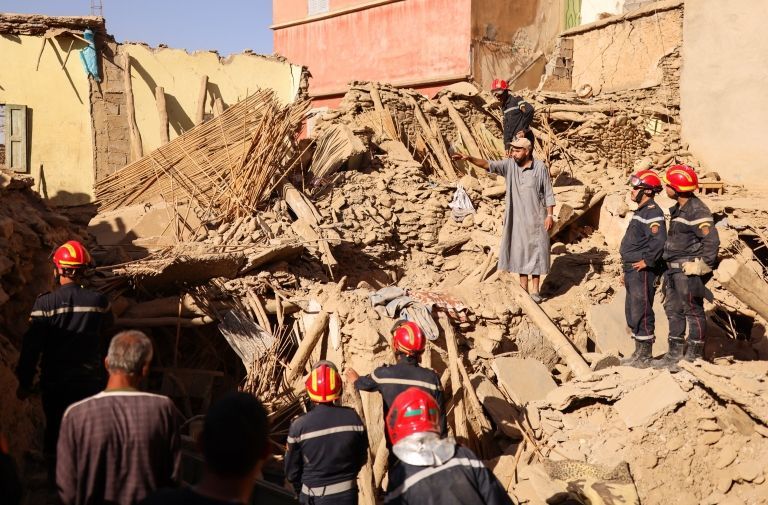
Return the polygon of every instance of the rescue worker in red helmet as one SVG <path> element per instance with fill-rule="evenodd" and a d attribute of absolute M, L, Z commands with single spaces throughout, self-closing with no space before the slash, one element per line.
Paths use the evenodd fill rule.
<path fill-rule="evenodd" d="M 92 259 L 85 247 L 79 242 L 71 240 L 59 247 L 52 256 L 54 278 L 59 286 L 56 290 L 40 295 L 36 300 L 30 314 L 28 329 L 23 337 L 21 351 L 16 371 L 18 382 L 17 397 L 23 401 L 30 395 L 37 367 L 40 361 L 40 388 L 43 408 L 46 420 L 44 451 L 49 467 L 49 478 L 54 479 L 55 459 L 59 429 L 64 412 L 71 404 L 98 393 L 104 388 L 106 377 L 103 362 L 107 344 L 103 338 L 103 330 L 111 325 L 112 317 L 108 300 L 101 294 L 81 286 L 86 270 L 92 266 Z"/>
<path fill-rule="evenodd" d="M 333 362 L 323 360 L 315 364 L 305 382 L 307 393 L 313 404 L 312 410 L 294 420 L 289 428 L 285 458 L 285 474 L 299 496 L 299 503 L 317 505 L 328 504 L 341 505 L 358 504 L 357 475 L 367 459 L 368 441 L 364 424 L 353 409 L 336 405 L 342 393 L 342 379 Z"/>
<path fill-rule="evenodd" d="M 390 467 L 387 490 L 384 503 L 390 505 L 416 504 L 421 505 L 508 505 L 514 503 L 491 470 L 468 449 L 460 445 L 451 437 L 443 438 L 440 433 L 440 408 L 432 396 L 414 386 L 399 394 L 394 401 L 386 418 L 386 430 L 393 445 L 392 449 L 399 462 Z"/>
<path fill-rule="evenodd" d="M 631 219 L 620 246 L 626 291 L 625 314 L 627 324 L 631 330 L 636 349 L 631 356 L 622 360 L 623 365 L 647 368 L 652 358 L 652 347 L 655 340 L 655 317 L 653 306 L 657 278 L 663 271 L 661 258 L 666 238 L 666 226 L 663 212 L 653 197 L 662 190 L 662 182 L 653 170 L 642 170 L 630 177 L 631 199 L 639 205 Z"/>
<path fill-rule="evenodd" d="M 368 376 L 359 376 L 355 370 L 350 368 L 346 372 L 346 377 L 358 390 L 381 393 L 383 401 L 383 412 L 385 416 L 395 398 L 409 387 L 415 386 L 430 394 L 439 405 L 443 405 L 443 395 L 439 375 L 433 370 L 421 367 L 419 363 L 426 346 L 426 338 L 417 324 L 410 321 L 399 321 L 392 329 L 392 347 L 398 362 L 394 365 L 384 365 L 377 368 Z"/>
<path fill-rule="evenodd" d="M 693 169 L 686 165 L 673 165 L 666 172 L 663 178 L 668 196 L 676 200 L 676 204 L 670 209 L 670 224 L 663 254 L 667 269 L 664 275 L 665 310 L 669 323 L 669 350 L 663 358 L 654 361 L 652 365 L 676 371 L 678 361 L 683 358 L 689 361 L 703 357 L 706 326 L 703 301 L 707 291 L 705 285 L 716 265 L 719 246 L 719 236 L 710 210 L 695 194 L 698 187 L 698 179 Z M 684 354 L 686 327 L 688 336 L 687 348 Z"/>
<path fill-rule="evenodd" d="M 511 94 L 507 81 L 503 79 L 497 78 L 492 81 L 491 93 L 500 101 L 503 114 L 503 136 L 505 151 L 508 151 L 512 142 L 517 138 L 527 138 L 534 146 L 534 137 L 530 127 L 534 116 L 534 107 L 520 96 Z"/>

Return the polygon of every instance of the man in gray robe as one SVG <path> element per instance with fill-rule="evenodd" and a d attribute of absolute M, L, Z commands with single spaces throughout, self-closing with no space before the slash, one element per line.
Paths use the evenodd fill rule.
<path fill-rule="evenodd" d="M 499 270 L 517 273 L 520 277 L 520 285 L 528 292 L 528 277 L 532 277 L 531 298 L 538 303 L 542 300 L 539 294 L 540 276 L 548 273 L 550 266 L 550 244 L 548 232 L 554 224 L 553 215 L 555 200 L 548 169 L 542 161 L 533 159 L 531 142 L 525 138 L 517 138 L 511 143 L 510 152 L 511 157 L 503 160 L 491 161 L 476 158 L 461 154 L 455 154 L 454 159 L 466 160 L 480 167 L 505 178 L 506 184 L 506 207 L 498 263 Z"/>

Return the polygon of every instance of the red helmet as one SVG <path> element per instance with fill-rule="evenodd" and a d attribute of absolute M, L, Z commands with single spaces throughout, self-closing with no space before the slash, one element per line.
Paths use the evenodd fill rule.
<path fill-rule="evenodd" d="M 416 387 L 410 387 L 396 397 L 388 412 L 386 419 L 386 426 L 389 437 L 393 445 L 407 436 L 417 433 L 430 432 L 440 434 L 440 409 L 435 399 L 428 393 Z"/>
<path fill-rule="evenodd" d="M 634 188 L 639 188 L 651 190 L 655 192 L 660 192 L 662 188 L 662 183 L 656 173 L 651 170 L 645 169 L 647 170 L 642 170 L 631 176 L 628 183 Z"/>
<path fill-rule="evenodd" d="M 392 344 L 395 352 L 400 352 L 407 355 L 412 356 L 420 354 L 424 351 L 426 343 L 425 338 L 420 328 L 416 323 L 408 321 L 400 321 L 393 328 Z"/>
<path fill-rule="evenodd" d="M 504 79 L 499 78 L 495 78 L 492 82 L 491 91 L 504 91 L 509 89 L 508 82 Z"/>
<path fill-rule="evenodd" d="M 53 254 L 52 260 L 55 265 L 60 271 L 67 270 L 77 270 L 88 266 L 92 264 L 92 259 L 86 248 L 78 241 L 71 240 L 59 247 Z"/>
<path fill-rule="evenodd" d="M 308 395 L 312 401 L 319 403 L 326 403 L 334 401 L 341 396 L 342 384 L 340 375 L 335 365 L 329 361 L 323 360 L 316 363 L 313 367 L 305 383 L 306 388 Z"/>
<path fill-rule="evenodd" d="M 698 187 L 698 179 L 693 169 L 686 165 L 674 165 L 668 168 L 663 178 L 665 183 L 679 193 L 690 192 L 695 191 Z"/>

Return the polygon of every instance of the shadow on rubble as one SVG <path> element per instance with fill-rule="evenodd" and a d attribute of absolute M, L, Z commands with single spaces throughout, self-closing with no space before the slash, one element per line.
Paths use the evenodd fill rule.
<path fill-rule="evenodd" d="M 609 254 L 605 251 L 600 251 L 594 248 L 589 251 L 581 253 L 561 255 L 554 259 L 549 273 L 542 284 L 541 289 L 542 295 L 548 298 L 559 296 L 568 292 L 571 288 L 589 280 L 593 274 L 602 274 L 605 259 Z"/>
<path fill-rule="evenodd" d="M 404 275 L 404 271 L 397 263 L 403 260 L 403 256 L 394 249 L 373 255 L 366 252 L 365 246 L 347 242 L 343 242 L 333 250 L 339 263 L 336 272 L 336 278 L 347 275 L 347 286 L 356 286 L 362 282 L 368 283 L 372 288 L 376 289 L 393 284 Z"/>

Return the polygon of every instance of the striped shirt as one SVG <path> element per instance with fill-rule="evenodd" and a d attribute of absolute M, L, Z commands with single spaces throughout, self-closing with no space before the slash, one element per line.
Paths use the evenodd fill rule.
<path fill-rule="evenodd" d="M 69 406 L 63 417 L 58 444 L 56 478 L 60 498 L 64 505 L 75 505 L 91 503 L 135 504 L 158 488 L 172 485 L 177 478 L 180 462 L 179 413 L 171 400 L 164 396 L 126 389 L 105 391 Z"/>

